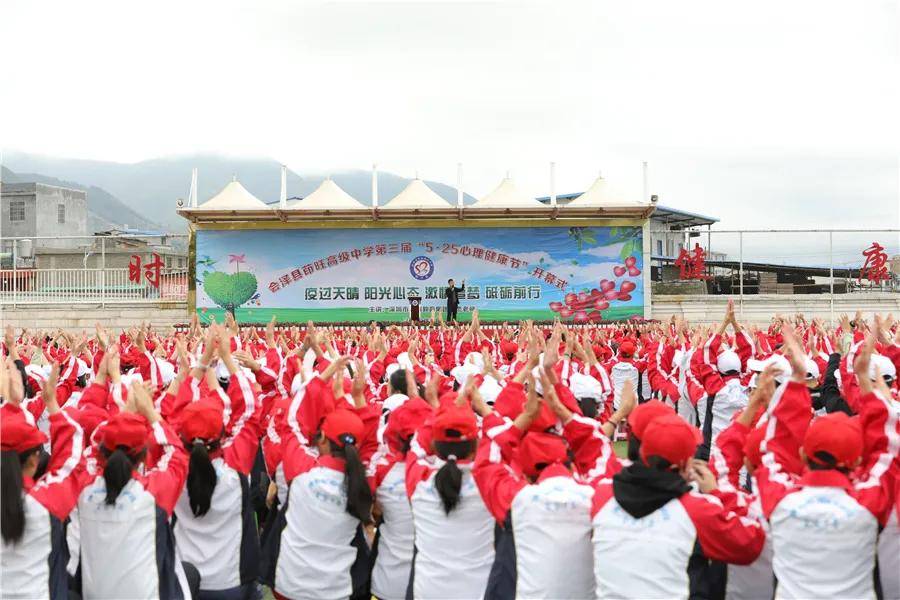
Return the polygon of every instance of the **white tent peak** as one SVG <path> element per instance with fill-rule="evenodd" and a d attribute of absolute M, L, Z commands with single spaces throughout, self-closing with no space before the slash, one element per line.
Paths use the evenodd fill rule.
<path fill-rule="evenodd" d="M 451 205 L 437 194 L 421 180 L 417 178 L 410 181 L 406 187 L 396 196 L 384 205 L 384 209 L 444 209 L 451 208 Z"/>
<path fill-rule="evenodd" d="M 336 210 L 359 209 L 364 207 L 361 203 L 351 196 L 336 184 L 331 178 L 327 178 L 311 193 L 303 199 L 293 201 L 287 204 L 287 209 L 318 210 Z"/>
<path fill-rule="evenodd" d="M 506 176 L 494 190 L 471 205 L 470 208 L 543 208 L 546 206 L 535 199 L 524 194 L 518 189 L 510 178 Z"/>
<path fill-rule="evenodd" d="M 571 207 L 616 207 L 620 208 L 635 207 L 648 207 L 648 202 L 641 202 L 639 194 L 628 192 L 610 184 L 601 174 L 586 191 L 567 205 Z"/>
<path fill-rule="evenodd" d="M 231 210 L 251 210 L 270 209 L 267 205 L 248 191 L 248 190 L 234 178 L 217 194 L 198 207 L 200 209 Z"/>

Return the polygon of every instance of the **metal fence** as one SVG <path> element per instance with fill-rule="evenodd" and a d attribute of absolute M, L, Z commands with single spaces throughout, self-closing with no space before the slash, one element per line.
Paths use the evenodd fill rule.
<path fill-rule="evenodd" d="M 69 237 L 0 238 L 0 305 L 98 304 L 175 303 L 186 301 L 189 287 L 188 235 L 158 235 L 130 232 L 111 236 Z"/>
<path fill-rule="evenodd" d="M 651 267 L 652 281 L 663 284 L 679 281 L 678 258 L 682 251 L 691 252 L 698 244 L 704 251 L 706 293 L 743 296 L 757 294 L 827 294 L 831 295 L 867 291 L 900 292 L 900 229 L 816 230 L 737 230 L 657 229 L 650 228 L 650 256 L 644 259 Z M 185 302 L 189 290 L 188 239 L 187 234 L 164 235 L 130 231 L 108 236 L 0 238 L 0 305 L 167 303 Z M 887 278 L 877 282 L 860 273 L 867 260 L 865 253 L 877 243 L 883 252 Z"/>
<path fill-rule="evenodd" d="M 650 232 L 651 242 L 651 263 L 654 281 L 675 281 L 681 279 L 680 256 L 689 258 L 699 244 L 703 251 L 705 265 L 703 270 L 709 293 L 742 295 L 761 294 L 783 294 L 850 293 L 862 291 L 900 292 L 900 229 L 814 230 L 662 230 L 653 228 Z"/>

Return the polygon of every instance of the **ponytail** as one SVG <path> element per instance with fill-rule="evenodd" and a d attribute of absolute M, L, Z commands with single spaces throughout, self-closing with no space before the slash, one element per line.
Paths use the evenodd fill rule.
<path fill-rule="evenodd" d="M 191 509 L 195 517 L 204 516 L 209 510 L 213 493 L 217 482 L 217 475 L 209 457 L 209 448 L 200 440 L 196 440 L 191 447 L 188 476 L 186 486 Z"/>
<path fill-rule="evenodd" d="M 436 472 L 434 483 L 447 515 L 459 505 L 462 481 L 462 473 L 457 464 L 457 457 L 467 457 L 474 452 L 474 440 L 470 441 L 448 442 L 434 442 L 435 449 L 438 455 L 447 462 Z"/>
<path fill-rule="evenodd" d="M 38 448 L 34 448 L 21 454 L 14 450 L 3 450 L 0 466 L 0 533 L 4 543 L 14 544 L 20 541 L 24 534 L 25 526 L 25 509 L 22 478 L 22 465 Z"/>
<path fill-rule="evenodd" d="M 344 445 L 342 448 L 329 439 L 331 455 L 345 459 L 345 489 L 347 496 L 347 512 L 365 524 L 372 523 L 371 513 L 374 500 L 371 489 L 366 477 L 366 470 L 352 436 L 346 435 L 342 437 Z"/>
<path fill-rule="evenodd" d="M 146 451 L 142 450 L 133 457 L 128 454 L 125 446 L 118 446 L 113 452 L 103 446 L 102 451 L 106 458 L 106 463 L 103 474 L 107 490 L 105 501 L 106 505 L 114 505 L 120 493 L 131 479 L 135 464 L 142 460 Z"/>

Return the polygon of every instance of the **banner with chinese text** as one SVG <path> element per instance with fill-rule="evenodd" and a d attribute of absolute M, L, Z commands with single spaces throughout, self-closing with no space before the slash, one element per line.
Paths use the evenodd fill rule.
<path fill-rule="evenodd" d="M 642 316 L 644 302 L 642 236 L 641 227 L 638 227 L 383 228 L 198 231 L 196 239 L 197 309 L 202 315 L 217 314 L 233 309 L 241 322 L 265 322 L 274 314 L 280 322 L 335 322 L 402 321 L 408 318 L 410 296 L 422 297 L 422 319 L 429 318 L 432 309 L 444 310 L 448 278 L 466 289 L 460 295 L 459 320 L 467 320 L 477 307 L 483 321 L 549 320 L 558 316 L 567 322 L 584 323 Z"/>

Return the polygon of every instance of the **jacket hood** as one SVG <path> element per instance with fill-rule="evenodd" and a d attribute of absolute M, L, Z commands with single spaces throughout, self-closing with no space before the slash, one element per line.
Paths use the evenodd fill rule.
<path fill-rule="evenodd" d="M 636 462 L 625 468 L 613 477 L 613 491 L 615 499 L 622 508 L 634 518 L 642 518 L 652 513 L 673 499 L 678 498 L 690 491 L 690 487 L 678 473 L 653 469 Z"/>

